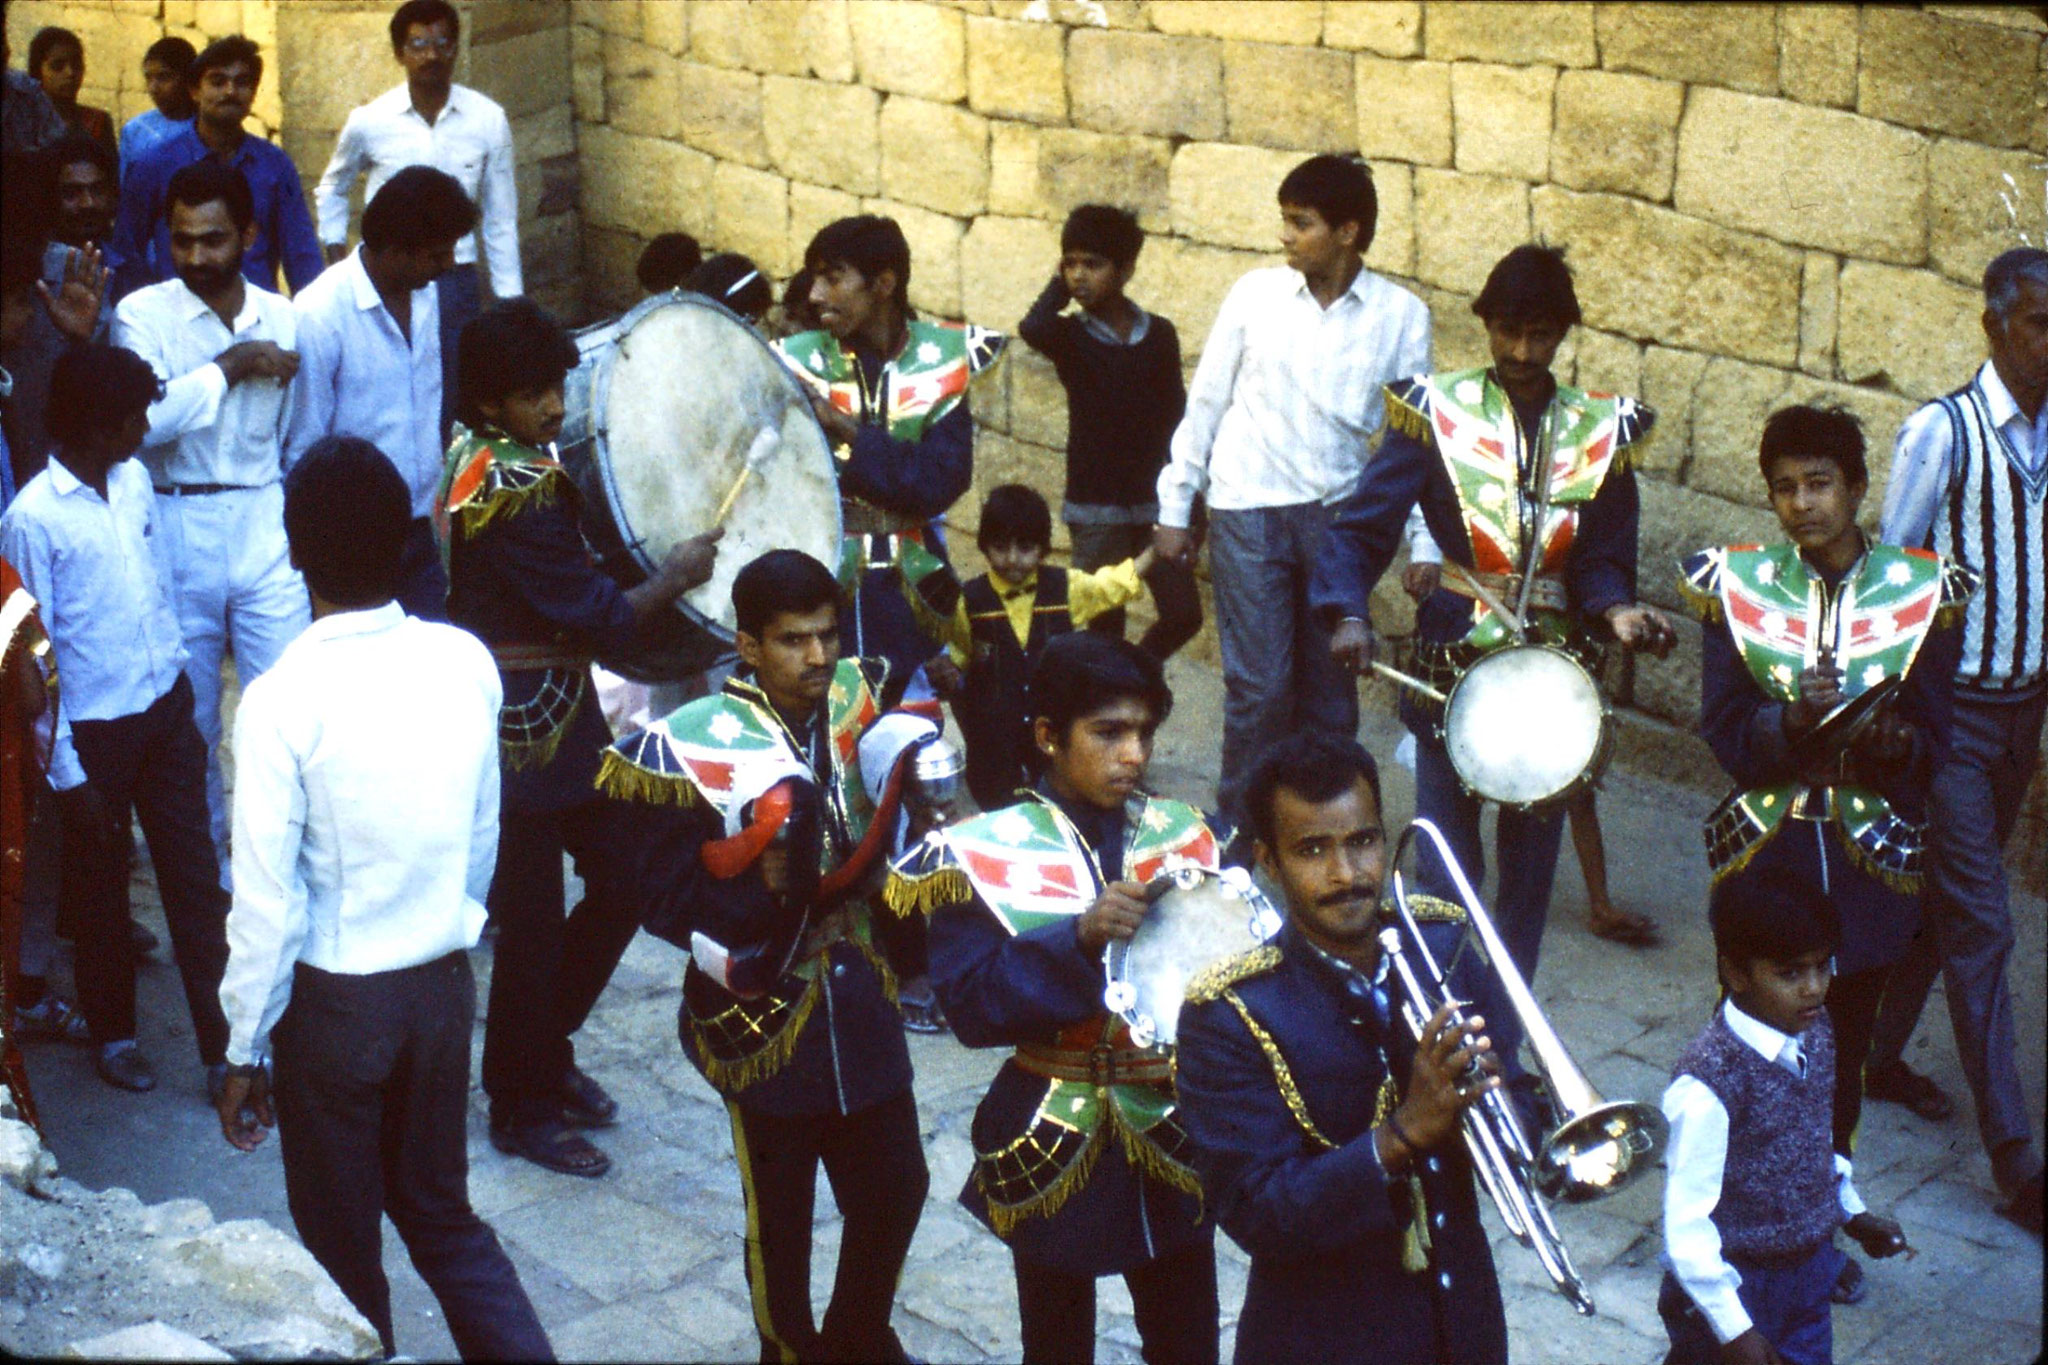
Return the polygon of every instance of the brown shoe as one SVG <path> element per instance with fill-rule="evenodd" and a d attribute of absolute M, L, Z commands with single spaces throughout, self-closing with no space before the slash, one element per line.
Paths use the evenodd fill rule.
<path fill-rule="evenodd" d="M 1952 1101 L 1931 1078 L 1913 1071 L 1901 1061 L 1865 1069 L 1864 1088 L 1866 1097 L 1901 1104 L 1923 1120 L 1938 1122 L 1951 1117 L 1955 1111 Z"/>

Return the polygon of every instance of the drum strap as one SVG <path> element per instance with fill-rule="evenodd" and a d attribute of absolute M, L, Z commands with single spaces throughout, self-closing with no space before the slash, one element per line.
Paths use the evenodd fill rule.
<path fill-rule="evenodd" d="M 1090 1049 L 1075 1049 L 1036 1044 L 1022 1044 L 1016 1049 L 1015 1060 L 1022 1069 L 1047 1078 L 1103 1085 L 1140 1084 L 1164 1084 L 1173 1081 L 1172 1058 L 1153 1051 L 1112 1048 L 1106 1044 Z"/>
<path fill-rule="evenodd" d="M 558 644 L 501 644 L 488 646 L 493 658 L 501 670 L 515 671 L 551 669 L 588 670 L 592 658 L 586 653 L 579 653 L 564 648 Z"/>
<path fill-rule="evenodd" d="M 1457 595 L 1476 601 L 1483 601 L 1479 588 L 1505 603 L 1510 603 L 1520 598 L 1523 578 L 1520 574 L 1478 573 L 1465 569 L 1466 577 L 1456 573 L 1447 573 L 1442 576 L 1439 586 Z M 1530 585 L 1528 603 L 1534 609 L 1563 612 L 1568 609 L 1567 588 L 1560 576 L 1539 574 Z"/>

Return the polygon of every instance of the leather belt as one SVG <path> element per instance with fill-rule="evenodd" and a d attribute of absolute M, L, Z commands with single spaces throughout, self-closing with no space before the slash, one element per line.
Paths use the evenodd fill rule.
<path fill-rule="evenodd" d="M 587 670 L 591 662 L 590 656 L 565 649 L 558 644 L 492 644 L 487 647 L 500 669 L 517 671 L 551 669 Z"/>
<path fill-rule="evenodd" d="M 269 485 L 249 485 L 218 483 L 185 483 L 179 484 L 154 486 L 154 490 L 158 495 L 176 497 L 204 496 L 236 491 L 252 491 Z"/>
<path fill-rule="evenodd" d="M 1085 1050 L 1024 1043 L 1017 1048 L 1013 1057 L 1022 1069 L 1052 1079 L 1084 1082 L 1097 1085 L 1152 1083 L 1169 1083 L 1174 1079 L 1172 1058 L 1153 1051 L 1112 1048 L 1106 1044 Z"/>
<path fill-rule="evenodd" d="M 1440 581 L 1441 587 L 1457 595 L 1476 601 L 1483 601 L 1468 578 L 1513 610 L 1521 592 L 1522 578 L 1520 574 L 1478 573 L 1464 569 L 1464 576 L 1453 572 L 1443 572 Z M 1530 588 L 1529 607 L 1562 612 L 1568 609 L 1567 589 L 1562 578 L 1554 575 L 1538 574 Z"/>

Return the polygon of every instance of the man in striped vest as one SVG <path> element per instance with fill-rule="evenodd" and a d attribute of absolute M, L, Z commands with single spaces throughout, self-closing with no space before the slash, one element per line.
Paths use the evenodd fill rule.
<path fill-rule="evenodd" d="M 1925 1104 L 1933 1083 L 1906 1070 L 1900 1059 L 1938 965 L 1944 973 L 1957 1047 L 1976 1105 L 1978 1123 L 2009 1218 L 2039 1235 L 2042 1228 L 2042 1165 L 2015 1051 L 2013 1009 L 2006 968 L 2015 940 L 2001 859 L 2039 752 L 2048 687 L 2048 406 L 2048 251 L 2022 247 L 1999 255 L 1985 270 L 1983 326 L 1991 356 L 1967 385 L 1917 410 L 1899 431 L 1880 538 L 1889 543 L 1930 548 L 1981 575 L 1982 586 L 1968 608 L 1956 681 L 1951 745 L 1930 790 L 1930 883 L 1924 917 L 1935 933 L 1922 935 L 1899 969 L 1876 1030 L 1866 1075 L 1869 1095 Z"/>

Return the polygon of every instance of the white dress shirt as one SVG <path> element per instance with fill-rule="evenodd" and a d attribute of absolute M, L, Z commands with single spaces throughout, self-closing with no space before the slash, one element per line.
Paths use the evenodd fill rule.
<path fill-rule="evenodd" d="M 1947 415 L 1938 404 L 1929 403 L 1912 414 L 1902 426 L 1896 439 L 1879 538 L 1885 543 L 1913 547 L 1927 545 L 1934 520 L 1946 504 L 1957 474 L 1955 445 Z M 1994 364 L 1987 360 L 1976 375 L 1993 425 L 2026 469 L 2038 475 L 2048 464 L 2048 402 L 2030 422 L 1998 374 Z"/>
<path fill-rule="evenodd" d="M 443 378 L 437 291 L 430 285 L 411 294 L 409 336 L 401 330 L 365 270 L 359 248 L 297 294 L 301 367 L 295 386 L 295 406 L 286 443 L 286 466 L 292 466 L 315 441 L 330 435 L 352 435 L 371 441 L 392 461 L 411 488 L 414 517 L 429 516 L 442 471 L 440 424 Z"/>
<path fill-rule="evenodd" d="M 296 349 L 296 319 L 291 303 L 269 290 L 245 285 L 243 303 L 231 330 L 204 300 L 176 278 L 142 288 L 124 297 L 116 309 L 111 342 L 141 355 L 165 384 L 165 394 L 149 411 L 150 430 L 139 456 L 158 486 L 202 484 L 264 486 L 281 478 L 282 441 L 291 410 L 289 387 L 273 379 L 253 377 L 231 386 L 214 358 L 238 343 L 267 340 L 288 351 Z"/>
<path fill-rule="evenodd" d="M 455 627 L 416 620 L 391 603 L 370 610 L 338 612 L 316 620 L 244 694 L 235 729 L 236 780 L 232 840 L 233 905 L 226 925 L 230 955 L 219 993 L 231 1031 L 227 1059 L 245 1065 L 268 1056 L 270 1032 L 287 1005 L 296 962 L 333 973 L 364 975 L 414 966 L 475 945 L 481 930 L 497 849 L 500 787 L 497 726 L 503 688 L 490 654 L 475 637 Z"/>
<path fill-rule="evenodd" d="M 456 245 L 457 263 L 477 261 L 479 232 L 494 295 L 503 300 L 523 294 L 518 238 L 518 209 L 513 146 L 509 122 L 502 107 L 486 96 L 459 84 L 452 86 L 446 103 L 431 125 L 413 106 L 407 85 L 402 84 L 349 113 L 331 159 L 314 192 L 318 233 L 323 244 L 337 246 L 346 243 L 349 224 L 349 195 L 358 178 L 366 174 L 365 203 L 398 171 L 413 164 L 430 165 L 452 176 L 479 207 L 479 228 Z"/>
<path fill-rule="evenodd" d="M 1724 1344 L 1752 1327 L 1752 1320 L 1737 1296 L 1742 1277 L 1723 1257 L 1721 1235 L 1710 1216 L 1721 1197 L 1730 1125 L 1727 1109 L 1713 1091 L 1696 1077 L 1681 1074 L 1665 1090 L 1661 1107 L 1669 1125 L 1664 1213 L 1667 1264 L 1684 1289 L 1704 1313 L 1718 1340 Z M 1722 1006 L 1730 1032 L 1760 1055 L 1799 1077 L 1805 1073 L 1800 1041 L 1748 1015 L 1729 1000 Z M 1844 1222 L 1866 1210 L 1853 1185 L 1850 1159 L 1837 1153 L 1838 1195 Z"/>
<path fill-rule="evenodd" d="M 82 482 L 55 456 L 0 515 L 0 553 L 17 568 L 30 595 L 36 599 L 53 646 L 62 691 L 48 779 L 57 791 L 77 787 L 87 780 L 70 737 L 73 720 L 110 720 L 141 713 L 166 694 L 177 681 L 187 658 L 182 634 L 158 573 L 149 541 L 157 504 L 148 473 L 136 460 L 125 460 L 109 471 L 106 499 Z"/>
<path fill-rule="evenodd" d="M 1186 412 L 1172 439 L 1170 458 L 1158 481 L 1161 525 L 1186 528 L 1195 497 L 1206 492 L 1208 504 L 1220 511 L 1332 502 L 1352 489 L 1367 460 L 1369 443 L 1384 418 L 1383 388 L 1389 381 L 1430 370 L 1432 320 L 1420 298 L 1363 268 L 1347 291 L 1325 309 L 1311 295 L 1305 276 L 1289 267 L 1252 270 L 1233 286 L 1219 310 L 1189 390 Z"/>

